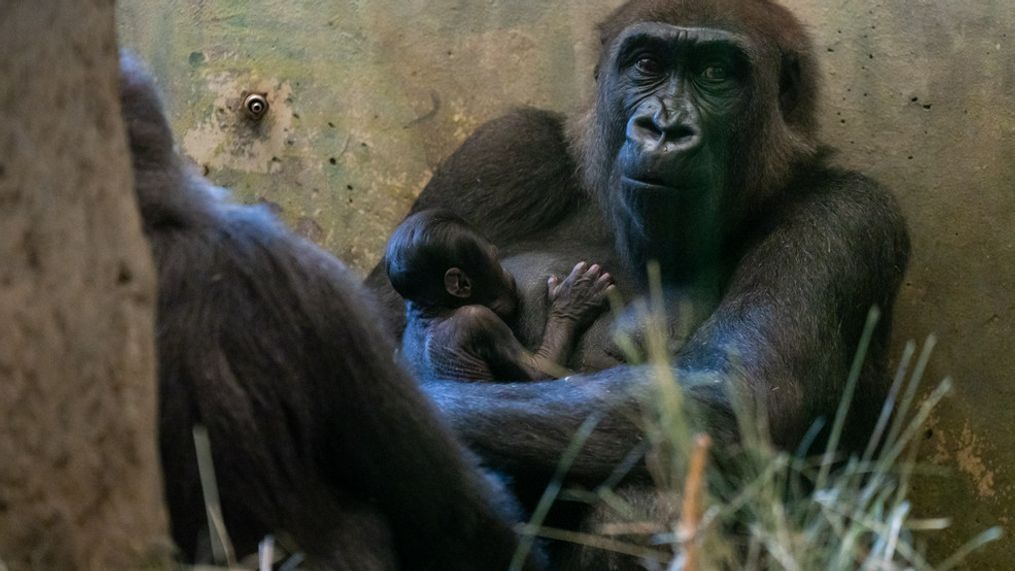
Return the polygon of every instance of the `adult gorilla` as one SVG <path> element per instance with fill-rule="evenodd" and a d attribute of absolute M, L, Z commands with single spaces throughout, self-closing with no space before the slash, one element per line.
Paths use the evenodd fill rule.
<path fill-rule="evenodd" d="M 629 299 L 647 291 L 646 260 L 659 260 L 678 377 L 690 396 L 692 418 L 722 443 L 736 438 L 731 401 L 735 394 L 767 405 L 773 438 L 784 447 L 798 443 L 816 418 L 834 413 L 870 307 L 879 306 L 884 312 L 863 370 L 848 436 L 862 439 L 884 397 L 889 317 L 910 249 L 904 223 L 890 194 L 867 177 L 831 166 L 816 136 L 817 73 L 809 37 L 791 12 L 767 0 L 630 0 L 601 25 L 602 50 L 596 70 L 597 91 L 589 107 L 567 126 L 561 115 L 529 109 L 514 112 L 482 127 L 439 169 L 412 209 L 450 208 L 485 232 L 503 253 L 523 292 L 519 337 L 535 341 L 542 326 L 546 274 L 563 272 L 581 258 L 602 263 Z M 629 328 L 633 320 L 605 315 L 586 334 L 571 366 L 592 373 L 547 383 L 488 384 L 430 383 L 426 387 L 466 442 L 489 462 L 521 478 L 550 474 L 580 423 L 594 412 L 605 416 L 570 472 L 575 478 L 594 483 L 610 472 L 640 438 L 639 428 L 629 421 L 639 387 L 648 385 L 644 371 L 621 363 L 610 339 L 611 328 Z M 367 282 L 388 299 L 393 328 L 399 330 L 402 308 L 377 268 Z"/>
<path fill-rule="evenodd" d="M 371 303 L 342 263 L 285 230 L 264 208 L 231 204 L 209 182 L 187 168 L 178 153 L 152 79 L 132 57 L 121 59 L 121 102 L 133 164 L 136 195 L 158 272 L 157 346 L 159 361 L 160 412 L 159 437 L 166 500 L 174 539 L 187 561 L 202 560 L 208 525 L 191 431 L 195 424 L 204 424 L 210 437 L 224 522 L 239 556 L 256 552 L 258 543 L 267 533 L 285 533 L 321 568 L 352 571 L 504 569 L 515 555 L 518 539 L 510 525 L 512 501 L 474 468 L 411 378 L 391 356 L 394 351 L 374 322 Z M 534 560 L 525 569 L 538 569 Z"/>

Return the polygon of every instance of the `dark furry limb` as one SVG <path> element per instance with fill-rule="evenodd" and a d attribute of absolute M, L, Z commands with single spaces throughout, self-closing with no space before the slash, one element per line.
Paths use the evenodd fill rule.
<path fill-rule="evenodd" d="M 225 522 L 239 555 L 252 552 L 265 533 L 287 533 L 323 567 L 354 571 L 401 569 L 505 569 L 518 543 L 507 513 L 510 502 L 469 461 L 426 397 L 394 358 L 394 349 L 375 325 L 374 305 L 349 270 L 323 251 L 290 233 L 264 208 L 229 204 L 207 181 L 186 169 L 174 149 L 172 136 L 150 77 L 129 57 L 122 58 L 122 101 L 134 164 L 138 200 L 159 273 L 157 336 L 160 370 L 160 440 L 166 493 L 174 538 L 186 557 L 193 560 L 206 524 L 191 435 L 196 422 L 208 427 Z"/>

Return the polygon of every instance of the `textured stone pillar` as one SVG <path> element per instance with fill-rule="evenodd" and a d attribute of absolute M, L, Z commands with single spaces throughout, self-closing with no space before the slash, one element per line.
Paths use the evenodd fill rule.
<path fill-rule="evenodd" d="M 165 544 L 166 528 L 156 446 L 156 394 L 153 331 L 155 278 L 134 199 L 129 159 L 119 107 L 114 3 L 109 0 L 0 0 L 0 281 L 0 557 L 12 569 L 136 569 Z"/>

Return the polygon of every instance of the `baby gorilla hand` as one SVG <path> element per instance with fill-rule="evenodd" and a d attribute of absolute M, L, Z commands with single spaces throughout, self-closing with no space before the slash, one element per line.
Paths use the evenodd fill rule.
<path fill-rule="evenodd" d="M 551 305 L 550 318 L 566 320 L 579 325 L 585 325 L 592 321 L 602 310 L 609 292 L 614 288 L 612 276 L 596 264 L 589 266 L 585 261 L 577 263 L 570 274 L 562 281 L 559 276 L 550 276 L 548 280 L 548 297 Z"/>

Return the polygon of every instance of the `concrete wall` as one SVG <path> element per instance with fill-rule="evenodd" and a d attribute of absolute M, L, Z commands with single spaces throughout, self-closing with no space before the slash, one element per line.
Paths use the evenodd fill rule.
<path fill-rule="evenodd" d="M 387 236 L 436 167 L 477 125 L 514 105 L 527 104 L 567 111 L 587 92 L 591 79 L 592 27 L 618 0 L 452 0 L 214 1 L 122 0 L 119 7 L 121 43 L 140 52 L 161 79 L 183 150 L 216 181 L 235 190 L 241 200 L 270 202 L 291 226 L 365 272 L 375 262 Z M 1015 2 L 1004 0 L 970 2 L 785 0 L 812 28 L 827 80 L 823 109 L 825 139 L 841 149 L 841 161 L 877 177 L 896 191 L 908 217 L 914 240 L 914 258 L 896 315 L 898 342 L 937 333 L 939 346 L 927 382 L 954 375 L 956 392 L 934 417 L 924 436 L 925 461 L 947 469 L 944 476 L 922 480 L 915 492 L 920 515 L 953 515 L 953 530 L 934 536 L 932 550 L 945 553 L 986 526 L 1015 524 L 1015 411 L 1015 295 L 1015 88 Z M 244 91 L 266 91 L 273 107 L 262 125 L 250 127 L 233 109 Z M 1008 569 L 1015 543 L 1009 537 L 973 559 L 970 569 Z"/>

